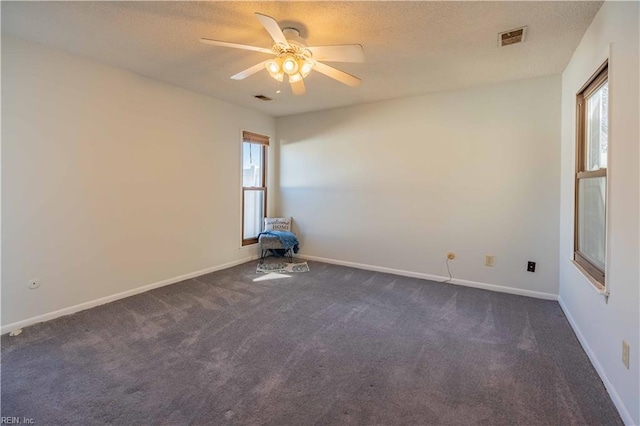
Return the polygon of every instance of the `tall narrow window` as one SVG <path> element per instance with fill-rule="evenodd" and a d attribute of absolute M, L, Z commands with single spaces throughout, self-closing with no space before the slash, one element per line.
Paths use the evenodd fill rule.
<path fill-rule="evenodd" d="M 269 143 L 269 137 L 245 131 L 243 133 L 242 154 L 242 246 L 257 243 L 259 233 L 261 232 L 263 220 L 266 213 L 266 164 L 267 150 Z"/>
<path fill-rule="evenodd" d="M 574 261 L 597 282 L 599 287 L 604 288 L 605 282 L 606 252 L 606 206 L 608 133 L 608 67 L 605 63 L 598 72 L 590 79 L 577 96 L 577 125 L 575 201 L 575 222 Z"/>

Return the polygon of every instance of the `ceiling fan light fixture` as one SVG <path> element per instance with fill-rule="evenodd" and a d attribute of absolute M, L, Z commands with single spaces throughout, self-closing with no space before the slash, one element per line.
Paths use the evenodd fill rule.
<path fill-rule="evenodd" d="M 276 58 L 266 63 L 266 67 L 270 74 L 276 74 L 280 71 L 281 67 L 282 60 L 280 58 Z"/>
<path fill-rule="evenodd" d="M 284 73 L 282 70 L 282 58 L 276 58 L 268 62 L 264 65 L 271 77 L 280 82 L 282 82 L 284 78 Z"/>
<path fill-rule="evenodd" d="M 299 63 L 300 74 L 301 74 L 304 79 L 308 74 L 309 74 L 312 69 L 314 65 L 314 63 L 310 60 L 300 60 Z"/>
<path fill-rule="evenodd" d="M 304 78 L 303 77 L 300 73 L 297 73 L 289 75 L 289 83 L 295 83 L 300 81 Z"/>
<path fill-rule="evenodd" d="M 277 73 L 275 73 L 271 74 L 270 72 L 271 77 L 278 81 L 278 82 L 282 82 L 284 79 L 284 72 L 280 71 Z"/>
<path fill-rule="evenodd" d="M 287 55 L 284 59 L 282 63 L 282 68 L 284 72 L 290 75 L 297 73 L 299 67 L 298 63 L 293 55 Z"/>

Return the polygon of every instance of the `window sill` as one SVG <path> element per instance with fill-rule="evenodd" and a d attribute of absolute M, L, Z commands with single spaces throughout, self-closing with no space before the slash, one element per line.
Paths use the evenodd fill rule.
<path fill-rule="evenodd" d="M 609 293 L 605 286 L 604 286 L 593 278 L 588 272 L 573 259 L 570 259 L 570 261 L 586 279 L 590 282 L 591 286 L 598 294 L 608 297 Z"/>

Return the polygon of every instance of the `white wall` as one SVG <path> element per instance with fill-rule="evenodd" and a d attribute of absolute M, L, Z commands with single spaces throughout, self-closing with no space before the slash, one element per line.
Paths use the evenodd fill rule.
<path fill-rule="evenodd" d="M 499 286 L 528 294 L 556 296 L 558 287 L 558 244 L 560 112 L 560 75 L 451 92 L 447 92 L 293 116 L 277 119 L 280 171 L 279 215 L 292 215 L 301 238 L 301 252 L 306 255 L 394 269 L 411 273 L 446 276 L 445 254 L 451 250 L 457 254 L 452 267 L 454 278 Z M 493 254 L 496 260 L 495 267 L 484 267 L 485 254 Z M 538 262 L 536 273 L 525 272 L 528 259 Z"/>
<path fill-rule="evenodd" d="M 232 263 L 256 254 L 256 248 L 240 250 L 241 231 L 240 170 L 240 137 L 242 128 L 274 136 L 275 120 L 269 116 L 26 41 L 2 37 L 2 326 L 207 268 Z M 27 290 L 26 283 L 34 277 L 42 280 L 39 290 Z"/>
<path fill-rule="evenodd" d="M 562 305 L 627 424 L 640 424 L 640 385 L 639 266 L 640 261 L 639 240 L 639 143 L 639 99 L 640 95 L 639 40 L 640 9 L 638 2 L 605 2 L 587 31 L 562 76 L 562 155 L 560 275 L 560 300 Z M 607 303 L 604 297 L 596 293 L 588 281 L 571 262 L 573 247 L 574 209 L 575 131 L 575 94 L 608 55 L 610 43 L 609 80 L 610 126 L 608 184 L 608 264 L 606 270 L 607 282 L 611 295 Z M 628 371 L 621 362 L 621 341 L 627 339 L 631 347 L 631 367 Z"/>

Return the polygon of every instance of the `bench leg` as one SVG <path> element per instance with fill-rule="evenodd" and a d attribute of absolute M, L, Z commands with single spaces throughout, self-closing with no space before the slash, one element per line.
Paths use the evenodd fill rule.
<path fill-rule="evenodd" d="M 261 253 L 260 262 L 258 263 L 263 264 L 267 254 L 268 254 L 268 250 L 261 249 Z"/>

